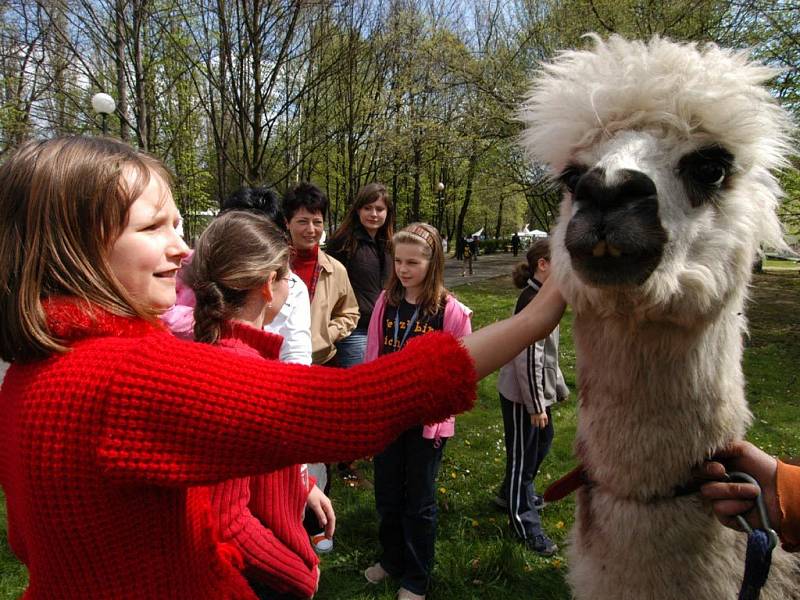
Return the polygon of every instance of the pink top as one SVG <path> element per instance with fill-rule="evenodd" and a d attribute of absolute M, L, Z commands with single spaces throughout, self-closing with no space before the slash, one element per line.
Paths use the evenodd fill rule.
<path fill-rule="evenodd" d="M 471 325 L 472 310 L 460 302 L 453 295 L 448 295 L 443 317 L 443 331 L 450 333 L 459 340 L 472 332 Z M 386 305 L 386 292 L 382 291 L 376 301 L 370 321 L 368 331 L 367 344 L 364 363 L 369 362 L 376 359 L 379 355 L 382 337 L 382 321 Z M 423 437 L 427 439 L 435 439 L 453 437 L 455 430 L 455 417 L 451 416 L 445 420 L 434 424 L 425 425 L 423 429 Z"/>

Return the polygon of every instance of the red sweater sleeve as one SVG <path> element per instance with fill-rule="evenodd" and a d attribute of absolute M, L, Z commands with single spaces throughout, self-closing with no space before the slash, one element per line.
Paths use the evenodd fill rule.
<path fill-rule="evenodd" d="M 794 552 L 800 550 L 800 467 L 778 461 L 777 480 L 777 494 L 781 517 L 780 530 L 784 549 Z"/>
<path fill-rule="evenodd" d="M 241 552 L 248 566 L 257 570 L 259 578 L 275 589 L 292 594 L 301 598 L 309 598 L 314 594 L 316 582 L 316 564 L 307 564 L 254 516 L 249 508 L 250 496 L 250 478 L 239 478 L 226 481 L 211 488 L 211 505 L 224 541 L 232 541 Z"/>
<path fill-rule="evenodd" d="M 150 482 L 165 485 L 203 485 L 305 462 L 338 462 L 375 454 L 406 428 L 419 422 L 435 422 L 470 408 L 474 402 L 476 378 L 473 362 L 461 344 L 448 334 L 432 333 L 410 341 L 405 351 L 382 357 L 377 361 L 347 369 L 297 365 L 240 357 L 208 345 L 180 341 L 165 333 L 137 338 L 116 338 L 104 345 L 97 341 L 93 352 L 104 353 L 103 360 L 114 361 L 104 400 L 105 408 L 96 457 L 107 476 L 114 479 Z"/>

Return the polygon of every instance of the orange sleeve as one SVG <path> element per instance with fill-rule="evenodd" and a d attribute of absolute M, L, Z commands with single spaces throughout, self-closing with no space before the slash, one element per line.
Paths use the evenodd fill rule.
<path fill-rule="evenodd" d="M 776 484 L 778 501 L 781 517 L 780 530 L 784 549 L 788 551 L 800 551 L 800 467 L 791 465 L 778 461 L 777 480 Z"/>

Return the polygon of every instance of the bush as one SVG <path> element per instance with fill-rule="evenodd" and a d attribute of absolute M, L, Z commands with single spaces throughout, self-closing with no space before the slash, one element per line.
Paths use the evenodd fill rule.
<path fill-rule="evenodd" d="M 501 238 L 499 239 L 487 239 L 479 242 L 480 254 L 491 254 L 505 251 L 506 244 L 510 244 L 510 242 Z"/>

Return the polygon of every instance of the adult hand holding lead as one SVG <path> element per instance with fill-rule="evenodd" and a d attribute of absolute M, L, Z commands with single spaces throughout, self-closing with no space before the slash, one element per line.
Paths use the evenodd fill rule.
<path fill-rule="evenodd" d="M 728 471 L 740 471 L 750 474 L 759 482 L 770 522 L 775 530 L 779 531 L 781 517 L 776 496 L 776 484 L 777 460 L 747 441 L 736 441 L 716 453 L 712 459 L 698 468 L 698 475 L 706 479 L 723 479 Z M 740 530 L 736 515 L 744 515 L 752 526 L 761 526 L 758 522 L 758 515 L 752 510 L 759 492 L 758 487 L 745 483 L 721 481 L 712 481 L 701 486 L 701 495 L 712 503 L 712 507 L 716 516 L 725 526 Z"/>

